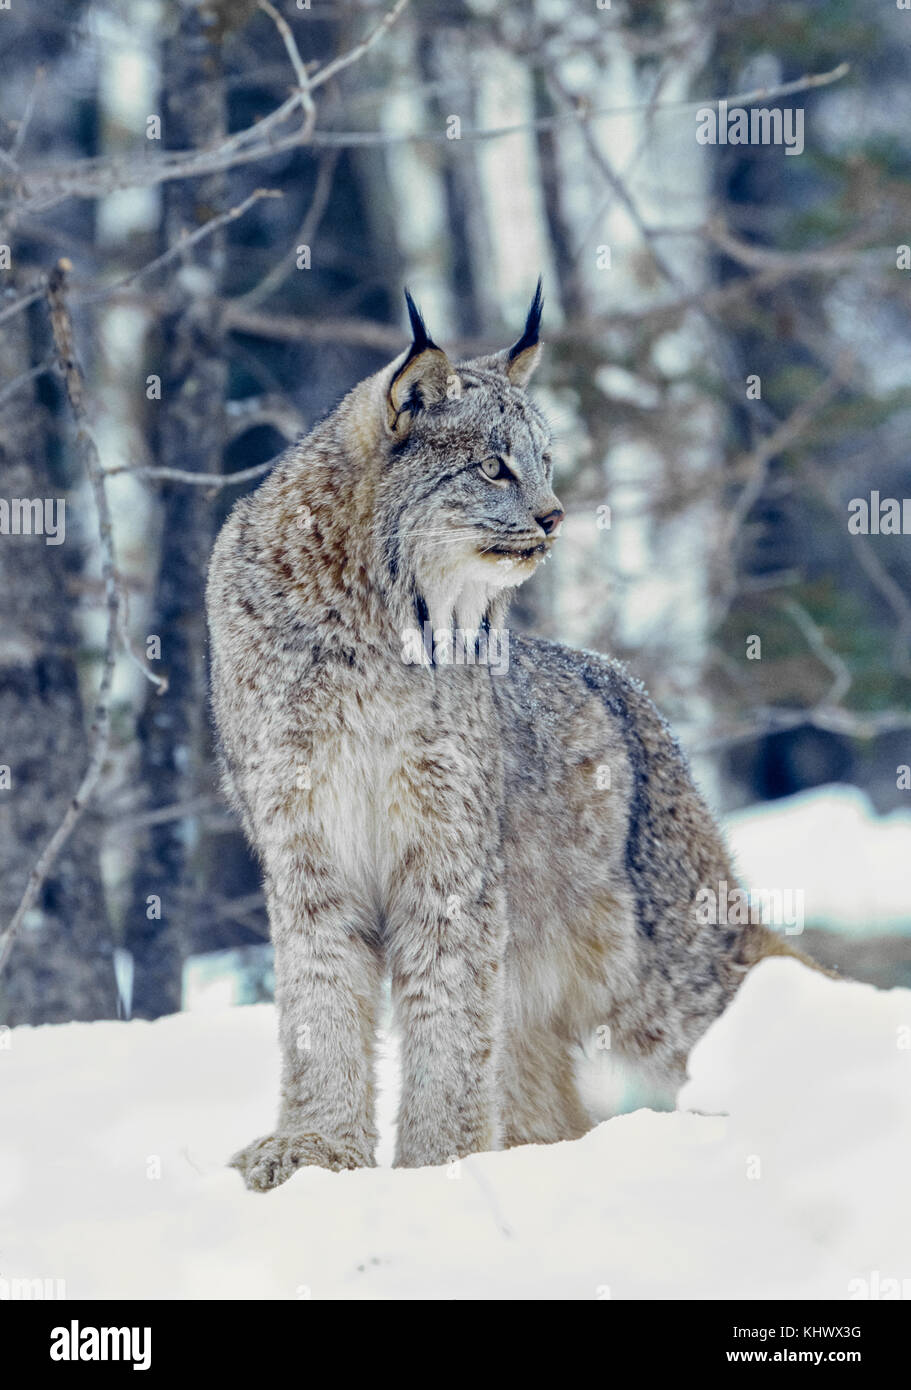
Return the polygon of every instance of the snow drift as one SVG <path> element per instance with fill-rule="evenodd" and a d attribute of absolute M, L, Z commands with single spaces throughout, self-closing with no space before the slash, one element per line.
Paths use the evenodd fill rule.
<path fill-rule="evenodd" d="M 22 1286 L 75 1298 L 560 1298 L 881 1297 L 911 1287 L 911 1203 L 907 1178 L 911 1133 L 911 992 L 829 980 L 791 961 L 769 959 L 753 972 L 732 1005 L 696 1048 L 677 1114 L 642 1110 L 603 1122 L 582 1141 L 475 1156 L 448 1168 L 407 1171 L 385 1168 L 337 1174 L 309 1168 L 269 1195 L 249 1194 L 224 1162 L 234 1149 L 270 1128 L 279 1081 L 272 1006 L 181 1014 L 157 1021 L 18 1028 L 0 1043 L 0 1294 L 23 1297 Z M 386 1061 L 382 1156 L 388 1157 L 394 1072 Z"/>

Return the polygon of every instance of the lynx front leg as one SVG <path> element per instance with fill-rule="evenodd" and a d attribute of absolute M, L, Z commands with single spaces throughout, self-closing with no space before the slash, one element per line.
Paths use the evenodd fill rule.
<path fill-rule="evenodd" d="M 398 1119 L 396 1165 L 412 1167 L 443 1164 L 452 1158 L 499 1147 L 498 1046 L 504 918 L 499 895 L 484 894 L 467 903 L 458 892 L 446 894 L 436 886 L 410 892 L 411 910 L 404 921 L 401 917 L 390 931 L 390 958 L 395 1006 L 402 1037 L 402 1095 Z"/>
<path fill-rule="evenodd" d="M 311 874 L 309 892 L 304 889 L 299 871 L 291 874 L 282 879 L 275 875 L 268 896 L 275 951 L 276 996 L 282 1057 L 281 1105 L 275 1132 L 251 1143 L 231 1159 L 250 1189 L 264 1191 L 285 1182 L 300 1166 L 313 1165 L 335 1170 L 374 1165 L 373 1081 L 372 1076 L 375 1011 L 380 973 L 375 951 L 353 928 L 354 912 Z"/>

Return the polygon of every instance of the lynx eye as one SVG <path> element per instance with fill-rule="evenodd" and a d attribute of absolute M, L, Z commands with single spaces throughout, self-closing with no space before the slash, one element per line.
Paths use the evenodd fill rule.
<path fill-rule="evenodd" d="M 497 456 L 492 456 L 483 460 L 478 466 L 484 477 L 490 481 L 509 481 L 514 479 L 514 475 L 506 466 L 502 459 Z"/>

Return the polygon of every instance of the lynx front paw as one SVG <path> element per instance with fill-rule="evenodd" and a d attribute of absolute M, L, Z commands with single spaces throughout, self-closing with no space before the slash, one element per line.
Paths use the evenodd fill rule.
<path fill-rule="evenodd" d="M 305 1166 L 319 1166 L 333 1171 L 376 1166 L 372 1155 L 349 1140 L 328 1138 L 314 1132 L 289 1135 L 279 1134 L 266 1136 L 254 1141 L 233 1156 L 228 1165 L 240 1171 L 249 1190 L 267 1191 L 287 1181 L 298 1168 Z"/>

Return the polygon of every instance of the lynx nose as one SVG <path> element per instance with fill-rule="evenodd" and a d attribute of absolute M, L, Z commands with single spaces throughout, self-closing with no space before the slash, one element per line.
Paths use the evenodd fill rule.
<path fill-rule="evenodd" d="M 557 529 L 565 516 L 564 511 L 558 506 L 547 514 L 536 518 L 537 523 L 548 536 L 556 533 Z"/>

